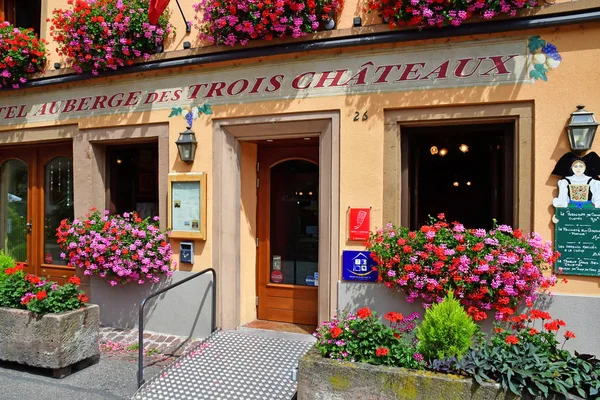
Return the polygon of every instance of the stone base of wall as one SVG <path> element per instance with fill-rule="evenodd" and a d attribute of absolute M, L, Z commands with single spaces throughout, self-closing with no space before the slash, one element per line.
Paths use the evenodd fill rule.
<path fill-rule="evenodd" d="M 504 393 L 499 385 L 491 383 L 481 386 L 468 379 L 452 375 L 437 374 L 427 371 L 419 371 L 400 368 L 377 366 L 364 363 L 341 362 L 323 358 L 314 347 L 304 356 L 300 359 L 298 381 L 298 400 L 376 400 L 501 400 L 515 398 Z"/>
<path fill-rule="evenodd" d="M 147 302 L 144 310 L 145 320 L 145 330 L 164 334 L 195 338 L 207 338 L 211 333 L 212 291 L 212 274 L 205 274 L 159 296 L 151 299 Z M 138 327 L 139 313 L 139 306 L 142 300 L 153 293 L 188 277 L 197 272 L 175 271 L 172 277 L 163 276 L 159 283 L 140 285 L 133 283 L 113 287 L 104 279 L 95 276 L 91 277 L 91 289 L 90 302 L 98 305 L 102 308 L 101 325 L 122 329 L 134 329 Z"/>
<path fill-rule="evenodd" d="M 98 359 L 100 353 L 98 344 L 99 324 L 99 306 L 91 305 L 80 309 L 58 314 L 49 314 L 37 317 L 28 311 L 0 307 L 0 360 L 9 361 L 36 367 L 53 369 L 55 377 L 59 378 L 68 375 L 71 366 L 82 361 L 91 362 Z"/>

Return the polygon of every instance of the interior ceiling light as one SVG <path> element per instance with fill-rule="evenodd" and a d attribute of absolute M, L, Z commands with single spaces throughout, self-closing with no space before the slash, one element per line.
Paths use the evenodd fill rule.
<path fill-rule="evenodd" d="M 304 140 L 308 141 L 312 139 L 310 137 L 306 137 L 305 136 Z"/>
<path fill-rule="evenodd" d="M 432 146 L 430 149 L 431 154 L 434 155 L 438 154 L 438 148 L 436 146 Z"/>
<path fill-rule="evenodd" d="M 273 139 L 268 139 L 265 141 L 269 142 L 273 142 Z"/>
<path fill-rule="evenodd" d="M 468 152 L 469 150 L 469 146 L 465 144 L 461 144 L 459 147 L 459 150 L 464 153 Z"/>
<path fill-rule="evenodd" d="M 448 153 L 448 150 L 445 148 L 443 148 L 439 150 L 439 155 L 443 157 Z"/>
<path fill-rule="evenodd" d="M 459 186 L 459 182 L 456 181 L 452 184 L 456 187 L 458 187 Z"/>
<path fill-rule="evenodd" d="M 471 186 L 471 182 L 469 181 L 467 181 L 466 184 L 467 186 Z"/>

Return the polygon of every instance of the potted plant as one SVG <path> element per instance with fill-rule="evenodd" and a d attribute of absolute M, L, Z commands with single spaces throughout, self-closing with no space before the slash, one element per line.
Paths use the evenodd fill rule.
<path fill-rule="evenodd" d="M 79 73 L 89 70 L 95 75 L 104 70 L 115 69 L 133 64 L 134 60 L 142 57 L 147 60 L 153 54 L 162 51 L 166 37 L 174 32 L 174 28 L 169 22 L 169 14 L 165 12 L 160 17 L 157 25 L 152 25 L 148 20 L 149 0 L 68 0 L 69 9 L 53 9 L 50 28 L 52 38 L 58 43 L 57 54 L 67 57 L 67 61 Z"/>
<path fill-rule="evenodd" d="M 98 361 L 99 353 L 98 339 L 99 325 L 99 306 L 86 304 L 89 298 L 78 288 L 80 281 L 78 277 L 71 277 L 66 284 L 60 285 L 31 274 L 24 273 L 22 264 L 16 264 L 7 256 L 0 253 L 0 360 L 22 363 L 30 366 L 53 369 L 53 377 L 61 378 L 69 374 L 73 365 L 77 363 Z"/>
<path fill-rule="evenodd" d="M 364 12 L 377 12 L 384 22 L 389 24 L 390 28 L 398 26 L 416 26 L 423 27 L 430 26 L 441 27 L 450 25 L 459 26 L 466 20 L 475 15 L 487 20 L 499 15 L 506 15 L 515 16 L 517 11 L 524 8 L 531 8 L 537 6 L 538 0 L 460 0 L 456 1 L 436 0 L 365 0 Z"/>
<path fill-rule="evenodd" d="M 201 0 L 193 6 L 196 11 L 197 26 L 200 31 L 200 38 L 213 42 L 218 45 L 245 45 L 253 39 L 271 40 L 275 38 L 289 37 L 298 38 L 317 31 L 324 28 L 324 24 L 331 25 L 332 16 L 342 11 L 343 5 L 343 0 L 276 0 L 272 1 L 230 0 L 213 1 L 209 0 Z"/>
<path fill-rule="evenodd" d="M 388 287 L 404 292 L 409 303 L 419 299 L 428 307 L 433 303 L 441 302 L 446 294 L 452 291 L 474 320 L 485 320 L 489 312 L 495 312 L 496 319 L 505 320 L 516 312 L 517 308 L 524 305 L 531 306 L 539 290 L 544 290 L 556 284 L 555 274 L 543 275 L 543 269 L 550 269 L 560 254 L 553 252 L 551 243 L 543 241 L 539 233 L 526 234 L 503 224 L 489 231 L 482 229 L 467 229 L 457 221 L 451 224 L 445 221 L 445 216 L 441 213 L 437 219 L 415 231 L 390 224 L 372 234 L 367 246 L 371 251 L 371 256 L 376 262 L 380 281 Z"/>
<path fill-rule="evenodd" d="M 37 34 L 31 29 L 26 29 L 14 27 L 7 21 L 0 22 L 0 88 L 12 85 L 16 89 L 21 84 L 25 83 L 29 75 L 43 71 L 46 61 L 46 54 L 45 41 L 38 38 Z"/>
<path fill-rule="evenodd" d="M 159 282 L 161 275 L 172 276 L 175 263 L 171 263 L 172 252 L 167 233 L 160 230 L 156 224 L 158 217 L 142 219 L 134 212 L 121 215 L 109 215 L 108 209 L 102 213 L 93 208 L 91 213 L 84 218 L 71 220 L 64 219 L 57 230 L 57 241 L 62 250 L 61 257 L 67 260 L 69 266 L 80 268 L 86 276 L 94 275 L 107 280 L 113 286 L 133 282 L 142 285 L 148 282 Z"/>

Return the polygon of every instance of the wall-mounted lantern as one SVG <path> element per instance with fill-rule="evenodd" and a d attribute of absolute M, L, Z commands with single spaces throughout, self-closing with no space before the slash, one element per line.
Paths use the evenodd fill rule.
<path fill-rule="evenodd" d="M 197 146 L 197 141 L 195 137 L 195 133 L 192 131 L 190 126 L 188 126 L 186 131 L 182 132 L 179 137 L 177 141 L 175 142 L 177 146 L 180 159 L 187 163 L 193 163 Z"/>
<path fill-rule="evenodd" d="M 585 151 L 591 148 L 597 128 L 599 124 L 594 117 L 594 113 L 584 110 L 584 105 L 578 105 L 577 110 L 572 113 L 569 125 L 567 126 L 567 130 L 571 148 L 574 151 Z"/>

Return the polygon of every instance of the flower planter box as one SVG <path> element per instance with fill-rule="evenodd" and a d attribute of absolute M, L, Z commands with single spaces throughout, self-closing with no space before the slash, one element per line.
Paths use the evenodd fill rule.
<path fill-rule="evenodd" d="M 298 383 L 298 400 L 408 400 L 508 400 L 517 399 L 515 395 L 505 393 L 497 383 L 485 383 L 482 387 L 472 380 L 455 375 L 441 374 L 429 371 L 372 365 L 365 363 L 354 363 L 323 358 L 316 348 L 312 348 L 299 360 Z M 580 396 L 568 395 L 566 400 L 583 400 Z M 562 397 L 550 396 L 545 400 L 557 400 Z"/>
<path fill-rule="evenodd" d="M 471 380 L 452 375 L 437 374 L 429 371 L 421 371 L 372 365 L 364 363 L 356 363 L 344 362 L 323 358 L 314 347 L 300 359 L 298 381 L 298 400 L 324 400 L 373 399 L 388 400 L 395 399 L 428 400 L 464 400 L 468 399 L 487 400 L 499 400 L 515 398 L 510 396 L 506 396 L 499 385 L 491 383 L 480 386 Z"/>
<path fill-rule="evenodd" d="M 98 344 L 99 324 L 99 307 L 94 304 L 77 310 L 56 314 L 48 314 L 38 317 L 25 310 L 0 307 L 0 360 L 14 362 L 31 366 L 52 369 L 54 378 L 62 378 L 70 374 L 72 365 L 79 363 L 81 368 L 86 363 L 97 361 L 100 353 Z"/>

